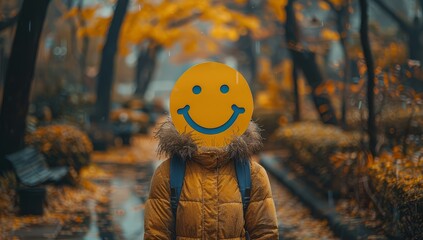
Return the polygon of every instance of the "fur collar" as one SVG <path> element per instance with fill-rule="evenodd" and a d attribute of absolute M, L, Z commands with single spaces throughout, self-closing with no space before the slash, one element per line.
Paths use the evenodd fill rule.
<path fill-rule="evenodd" d="M 248 159 L 262 148 L 262 138 L 260 134 L 260 130 L 256 124 L 251 121 L 246 131 L 243 135 L 234 138 L 229 145 L 222 147 L 202 147 L 198 146 L 189 133 L 179 134 L 170 119 L 169 117 L 164 123 L 163 122 L 154 136 L 159 140 L 158 153 L 165 156 L 170 157 L 177 154 L 186 160 L 190 160 L 194 158 L 201 158 L 202 155 L 213 155 L 214 157 L 221 158 L 235 159 L 239 160 Z"/>

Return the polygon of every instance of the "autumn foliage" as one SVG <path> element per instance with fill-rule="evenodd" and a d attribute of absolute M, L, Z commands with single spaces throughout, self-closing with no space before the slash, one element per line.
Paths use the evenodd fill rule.
<path fill-rule="evenodd" d="M 378 200 L 378 204 L 381 209 L 379 213 L 383 219 L 387 220 L 387 227 L 393 236 L 403 236 L 409 239 L 418 239 L 423 237 L 423 171 L 423 161 L 416 156 L 412 159 L 404 158 L 400 151 L 397 151 L 392 154 L 382 154 L 379 159 L 372 164 L 369 169 L 369 175 L 372 180 L 373 187 Z"/>
<path fill-rule="evenodd" d="M 27 144 L 35 146 L 46 158 L 47 162 L 50 167 L 63 166 L 69 167 L 71 176 L 76 179 L 81 169 L 89 164 L 90 157 L 93 147 L 91 142 L 86 134 L 75 127 L 67 125 L 51 125 L 49 126 L 41 127 L 26 137 Z"/>
<path fill-rule="evenodd" d="M 216 3 L 210 0 L 191 0 L 169 1 L 161 1 L 160 3 L 150 0 L 138 0 L 136 4 L 133 4 L 126 15 L 122 28 L 119 43 L 119 49 L 121 54 L 125 55 L 129 53 L 132 46 L 138 46 L 146 42 L 153 43 L 160 46 L 167 47 L 171 47 L 176 43 L 180 43 L 184 51 L 190 53 L 197 51 L 204 47 L 208 48 L 212 53 L 216 51 L 218 47 L 218 40 L 225 40 L 236 41 L 241 35 L 245 35 L 249 31 L 254 31 L 258 29 L 260 24 L 257 18 L 232 9 L 228 7 L 223 3 Z M 86 25 L 78 27 L 78 36 L 105 36 L 112 16 L 105 16 L 100 14 L 101 10 L 100 6 L 95 5 L 81 10 L 76 8 L 72 9 L 65 17 L 72 17 L 79 16 L 85 19 Z"/>
<path fill-rule="evenodd" d="M 319 123 L 304 122 L 295 124 L 288 124 L 278 130 L 274 136 L 279 145 L 290 150 L 293 158 L 285 163 L 306 181 L 310 183 L 321 192 L 332 192 L 336 196 L 346 199 L 355 199 L 365 211 L 378 213 L 381 224 L 373 224 L 371 228 L 382 229 L 389 236 L 406 239 L 413 239 L 417 236 L 423 236 L 422 227 L 423 187 L 422 183 L 423 169 L 423 162 L 417 149 L 409 147 L 411 151 L 404 153 L 402 145 L 395 145 L 391 151 L 385 150 L 376 158 L 371 157 L 363 147 L 363 142 L 367 141 L 367 137 L 358 131 L 348 132 L 332 126 L 326 126 Z M 413 132 L 420 137 L 422 132 Z"/>

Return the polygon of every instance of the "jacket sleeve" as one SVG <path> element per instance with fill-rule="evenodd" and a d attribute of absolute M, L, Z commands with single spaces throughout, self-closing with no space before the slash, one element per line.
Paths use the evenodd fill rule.
<path fill-rule="evenodd" d="M 170 167 L 168 159 L 160 165 L 155 172 L 152 178 L 149 197 L 145 205 L 144 228 L 145 229 L 144 238 L 145 240 L 156 239 L 161 239 L 165 240 L 171 239 L 172 232 L 173 226 L 173 218 L 170 203 L 169 171 Z"/>
<path fill-rule="evenodd" d="M 256 162 L 251 162 L 252 176 L 251 178 L 252 182 L 252 188 L 250 198 L 250 202 L 246 214 L 246 227 L 251 239 L 278 239 L 278 224 L 275 207 L 271 192 L 270 183 L 265 169 Z"/>

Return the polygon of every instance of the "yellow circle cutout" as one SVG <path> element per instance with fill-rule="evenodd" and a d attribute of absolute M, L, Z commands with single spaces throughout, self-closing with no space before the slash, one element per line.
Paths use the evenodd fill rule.
<path fill-rule="evenodd" d="M 189 133 L 199 146 L 214 147 L 221 147 L 229 144 L 234 137 L 242 135 L 247 129 L 253 113 L 253 98 L 248 84 L 242 74 L 227 65 L 215 62 L 206 62 L 194 66 L 187 70 L 176 82 L 170 96 L 170 114 L 175 127 L 179 133 Z"/>

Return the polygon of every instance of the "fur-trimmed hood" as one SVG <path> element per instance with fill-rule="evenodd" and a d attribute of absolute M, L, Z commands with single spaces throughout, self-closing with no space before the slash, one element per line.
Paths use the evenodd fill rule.
<path fill-rule="evenodd" d="M 156 133 L 155 137 L 159 140 L 158 153 L 165 156 L 170 157 L 174 155 L 179 155 L 183 159 L 187 160 L 203 158 L 205 154 L 214 158 L 218 158 L 242 160 L 248 159 L 262 148 L 262 139 L 259 128 L 252 120 L 243 135 L 236 137 L 225 147 L 204 147 L 198 146 L 194 139 L 193 139 L 189 133 L 185 133 L 181 134 L 176 130 L 172 122 L 169 117 L 160 127 Z"/>

